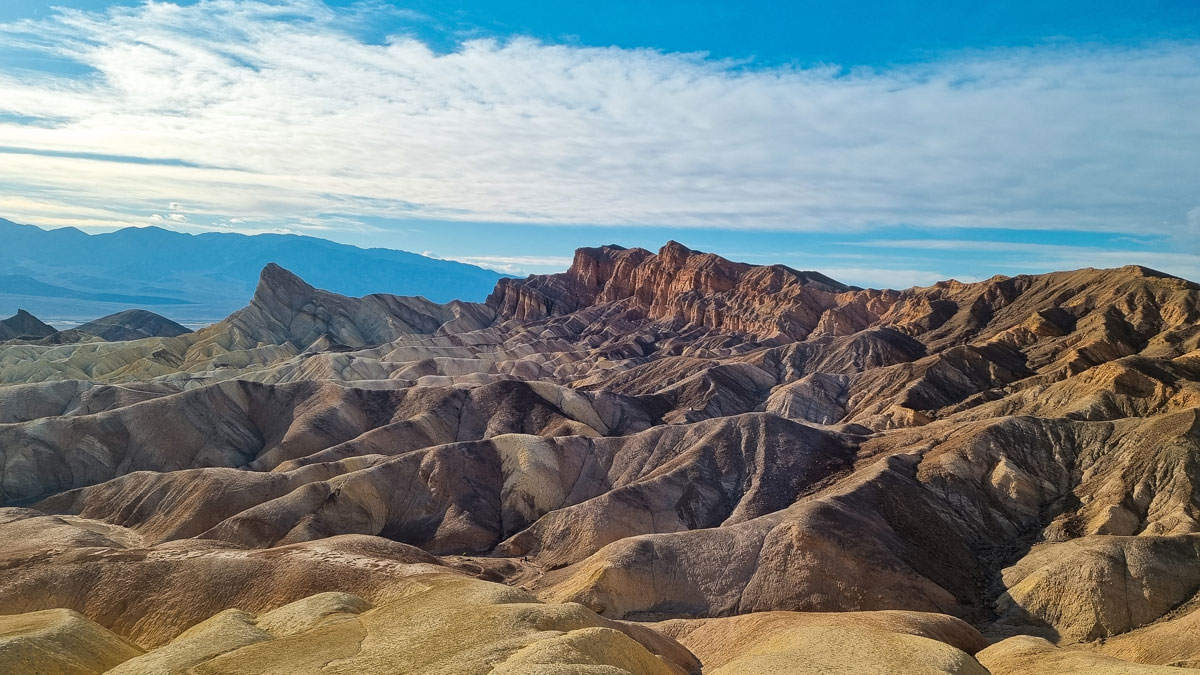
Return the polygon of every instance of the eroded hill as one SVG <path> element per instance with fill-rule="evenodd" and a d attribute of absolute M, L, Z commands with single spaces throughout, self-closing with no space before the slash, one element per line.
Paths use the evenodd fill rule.
<path fill-rule="evenodd" d="M 1200 643 L 1186 637 L 1200 605 L 1200 285 L 1142 268 L 1090 269 L 893 291 L 851 288 L 817 273 L 735 263 L 670 243 L 659 252 L 613 247 L 579 250 L 567 273 L 501 281 L 485 304 L 380 295 L 350 298 L 315 289 L 279 266 L 266 267 L 250 306 L 196 333 L 128 341 L 0 345 L 0 574 L 1 632 L 18 653 L 78 662 L 71 645 L 89 644 L 121 672 L 533 672 L 593 673 L 910 672 L 1165 672 L 1200 665 Z"/>

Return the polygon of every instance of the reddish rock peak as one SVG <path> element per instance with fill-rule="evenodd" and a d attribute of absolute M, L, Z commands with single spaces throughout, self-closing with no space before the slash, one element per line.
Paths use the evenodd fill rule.
<path fill-rule="evenodd" d="M 610 280 L 618 263 L 636 266 L 652 255 L 649 251 L 639 248 L 627 249 L 613 244 L 600 247 L 577 248 L 571 267 L 564 274 L 585 288 L 599 290 Z"/>
<path fill-rule="evenodd" d="M 661 248 L 657 254 L 662 264 L 666 267 L 681 267 L 686 263 L 687 259 L 695 255 L 705 255 L 701 252 L 695 251 L 671 239 Z"/>
<path fill-rule="evenodd" d="M 566 273 L 502 280 L 487 302 L 502 319 L 537 320 L 599 304 L 625 302 L 654 319 L 680 319 L 710 328 L 754 334 L 766 338 L 781 336 L 793 339 L 808 334 L 823 311 L 834 304 L 832 296 L 849 288 L 820 274 L 799 272 L 781 265 L 762 267 L 731 261 L 714 254 L 697 251 L 670 240 L 655 254 L 644 249 L 613 246 L 577 249 L 572 265 Z"/>
<path fill-rule="evenodd" d="M 671 240 L 657 252 L 609 246 L 579 250 L 567 273 L 502 281 L 487 302 L 502 319 L 538 320 L 598 305 L 620 303 L 655 320 L 681 320 L 728 334 L 748 334 L 762 341 L 806 339 L 810 336 L 844 336 L 874 326 L 888 326 L 910 335 L 923 335 L 927 343 L 938 348 L 974 340 L 1001 339 L 1032 339 L 1020 330 L 1034 312 L 1049 307 L 1067 307 L 1074 322 L 1090 316 L 1102 335 L 1097 340 L 1127 354 L 1143 348 L 1144 338 L 1127 337 L 1124 333 L 1153 334 L 1194 323 L 1200 314 L 1195 295 L 1198 285 L 1136 265 L 1104 270 L 1088 269 L 1039 275 L 1000 276 L 967 285 L 952 280 L 904 291 L 856 289 L 817 273 L 797 271 L 782 265 L 753 266 L 692 249 Z"/>

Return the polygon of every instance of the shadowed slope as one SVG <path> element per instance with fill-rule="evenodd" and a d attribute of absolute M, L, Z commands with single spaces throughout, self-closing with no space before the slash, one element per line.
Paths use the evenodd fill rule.
<path fill-rule="evenodd" d="M 22 309 L 13 316 L 0 321 L 0 340 L 25 339 L 36 339 L 50 336 L 57 332 L 54 328 L 44 323 L 28 312 Z"/>

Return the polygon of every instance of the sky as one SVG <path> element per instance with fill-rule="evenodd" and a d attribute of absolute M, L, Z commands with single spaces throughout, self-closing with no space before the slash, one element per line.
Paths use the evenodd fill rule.
<path fill-rule="evenodd" d="M 0 5 L 0 217 L 44 227 L 76 226 L 92 232 L 148 224 L 182 231 L 295 232 L 362 246 L 385 246 L 478 264 L 517 275 L 565 270 L 576 247 L 611 243 L 656 249 L 669 239 L 741 260 L 819 270 L 849 284 L 898 287 L 1061 269 L 1141 264 L 1200 281 L 1200 4 L 1191 0 L 993 1 L 611 2 L 223 0 L 6 2 Z"/>

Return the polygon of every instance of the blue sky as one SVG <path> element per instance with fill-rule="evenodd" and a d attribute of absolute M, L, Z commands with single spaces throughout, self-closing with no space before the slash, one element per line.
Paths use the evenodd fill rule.
<path fill-rule="evenodd" d="M 819 269 L 850 284 L 899 286 L 1064 268 L 1139 263 L 1200 279 L 1200 2 L 544 2 L 410 3 L 228 0 L 170 3 L 11 0 L 0 7 L 0 217 L 47 227 L 75 225 L 96 230 L 155 224 L 180 230 L 293 231 L 365 246 L 391 246 L 523 273 L 562 269 L 576 246 L 615 243 L 656 248 L 669 238 L 741 259 Z"/>
<path fill-rule="evenodd" d="M 633 48 L 648 47 L 668 52 L 706 52 L 717 58 L 753 59 L 757 63 L 839 64 L 849 66 L 876 66 L 932 59 L 954 50 L 1073 43 L 1136 44 L 1166 40 L 1194 40 L 1200 37 L 1200 5 L 1190 0 L 1110 0 L 1037 2 L 952 0 L 937 3 L 889 1 L 706 2 L 701 0 L 608 0 L 604 2 L 525 0 L 496 0 L 489 2 L 446 2 L 439 0 L 378 3 L 404 11 L 378 14 L 379 18 L 356 28 L 358 36 L 379 42 L 394 34 L 412 34 L 444 51 L 453 51 L 464 38 L 527 35 L 552 43 Z M 104 0 L 9 0 L 0 7 L 0 21 L 51 17 L 58 6 L 100 12 L 117 5 L 137 6 L 138 0 L 115 2 Z M 354 0 L 327 1 L 329 7 L 351 9 L 364 4 Z M 194 6 L 195 0 L 176 3 Z"/>

